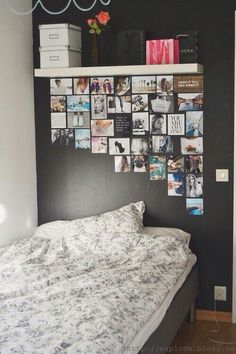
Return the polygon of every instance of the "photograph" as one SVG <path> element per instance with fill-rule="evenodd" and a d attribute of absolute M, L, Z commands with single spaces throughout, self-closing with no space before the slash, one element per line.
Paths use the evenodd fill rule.
<path fill-rule="evenodd" d="M 199 198 L 190 199 L 188 197 L 186 200 L 186 204 L 187 214 L 191 216 L 202 216 L 204 211 L 203 206 L 203 199 Z"/>
<path fill-rule="evenodd" d="M 90 99 L 89 95 L 74 95 L 72 96 L 67 96 L 67 111 L 70 112 L 75 112 L 82 111 L 87 112 L 85 111 L 90 111 Z"/>
<path fill-rule="evenodd" d="M 91 140 L 92 153 L 107 153 L 108 151 L 108 144 L 107 137 L 92 137 Z"/>
<path fill-rule="evenodd" d="M 90 113 L 88 112 L 69 112 L 67 115 L 67 120 L 68 128 L 90 128 Z"/>
<path fill-rule="evenodd" d="M 191 112 L 186 112 L 186 134 L 184 134 L 188 137 L 194 137 L 203 136 L 203 112 L 201 111 L 189 111 Z"/>
<path fill-rule="evenodd" d="M 193 155 L 203 154 L 203 138 L 201 137 L 193 137 L 189 138 L 181 137 L 181 153 L 184 155 L 188 155 L 195 154 Z"/>
<path fill-rule="evenodd" d="M 133 94 L 138 93 L 155 93 L 156 91 L 156 76 L 132 76 L 132 92 Z"/>
<path fill-rule="evenodd" d="M 149 94 L 150 106 L 149 104 L 150 109 L 150 113 L 174 113 L 174 96 L 167 96 L 160 94 L 151 94 L 150 96 Z"/>
<path fill-rule="evenodd" d="M 133 171 L 138 173 L 141 172 L 148 172 L 149 170 L 149 165 L 148 156 L 138 155 L 140 156 L 132 156 L 131 163 L 132 161 L 132 169 Z"/>
<path fill-rule="evenodd" d="M 186 172 L 189 173 L 203 173 L 203 156 L 201 155 L 195 155 L 193 156 L 186 156 L 185 158 L 185 162 Z"/>
<path fill-rule="evenodd" d="M 74 147 L 74 140 L 75 142 L 74 135 L 74 130 L 72 129 L 55 129 L 51 130 L 51 142 L 53 145 L 57 145 L 70 146 Z"/>
<path fill-rule="evenodd" d="M 184 174 L 180 173 L 170 173 L 172 174 L 168 174 L 168 183 L 167 181 L 168 189 L 168 196 L 183 196 L 184 194 Z"/>
<path fill-rule="evenodd" d="M 50 79 L 50 91 L 51 95 L 71 95 L 72 93 L 72 79 L 70 78 L 57 78 L 53 79 Z"/>
<path fill-rule="evenodd" d="M 88 129 L 75 129 L 75 149 L 90 149 L 90 130 Z"/>
<path fill-rule="evenodd" d="M 131 154 L 136 155 L 148 155 L 150 152 L 150 147 L 149 138 L 132 138 L 131 141 Z"/>
<path fill-rule="evenodd" d="M 173 153 L 173 142 L 170 136 L 152 136 L 152 152 L 154 153 L 158 152 L 159 153 Z"/>
<path fill-rule="evenodd" d="M 93 94 L 113 94 L 114 92 L 114 78 L 112 77 L 94 77 L 90 78 L 90 93 Z"/>
<path fill-rule="evenodd" d="M 73 91 L 74 95 L 83 94 L 89 94 L 89 78 L 85 77 L 78 77 L 73 79 Z"/>
<path fill-rule="evenodd" d="M 150 117 L 150 133 L 153 134 L 157 135 L 158 134 L 166 134 L 166 114 L 157 113 L 155 114 L 151 114 Z"/>
<path fill-rule="evenodd" d="M 141 94 L 137 95 L 132 95 L 132 111 L 135 112 L 144 112 L 148 111 L 148 95 L 146 94 Z"/>
<path fill-rule="evenodd" d="M 130 139 L 128 138 L 110 138 L 109 141 L 109 154 L 112 155 L 129 155 L 130 153 Z"/>
<path fill-rule="evenodd" d="M 166 179 L 166 157 L 164 156 L 149 156 L 149 164 L 150 176 L 150 180 L 162 180 Z"/>
<path fill-rule="evenodd" d="M 183 173 L 184 171 L 184 157 L 182 156 L 168 156 L 167 159 L 167 164 L 168 172 L 171 173 Z"/>
<path fill-rule="evenodd" d="M 203 75 L 175 75 L 174 78 L 174 92 L 178 93 L 179 92 L 191 92 L 189 93 L 196 92 L 203 92 Z"/>
<path fill-rule="evenodd" d="M 131 76 L 117 76 L 119 77 L 115 77 L 114 82 L 115 91 L 115 95 L 130 95 L 131 91 Z"/>
<path fill-rule="evenodd" d="M 62 128 L 66 128 L 66 113 L 51 113 L 51 128 L 53 129 Z"/>
<path fill-rule="evenodd" d="M 185 133 L 185 115 L 183 114 L 168 114 L 168 135 L 184 135 Z"/>
<path fill-rule="evenodd" d="M 110 120 L 106 119 L 104 120 L 91 120 L 91 135 L 94 136 L 114 136 L 114 120 Z"/>
<path fill-rule="evenodd" d="M 50 100 L 51 102 L 51 112 L 65 112 L 66 110 L 66 96 L 51 96 Z"/>
<path fill-rule="evenodd" d="M 203 93 L 178 93 L 178 110 L 181 111 L 201 111 L 203 108 Z"/>
<path fill-rule="evenodd" d="M 131 113 L 131 96 L 107 96 L 108 113 L 112 114 L 113 113 Z"/>
<path fill-rule="evenodd" d="M 131 172 L 131 161 L 130 156 L 123 155 L 125 156 L 115 156 L 114 158 L 115 168 L 115 172 Z"/>
<path fill-rule="evenodd" d="M 140 112 L 138 113 L 133 113 L 132 116 L 132 131 L 133 135 L 147 135 L 149 132 L 149 116 L 147 112 Z"/>
<path fill-rule="evenodd" d="M 157 81 L 157 93 L 160 93 L 164 95 L 173 95 L 173 75 L 165 75 L 167 76 L 158 75 L 156 79 Z"/>
<path fill-rule="evenodd" d="M 186 197 L 191 198 L 198 198 L 203 196 L 203 175 L 199 175 L 190 174 L 186 175 Z"/>
<path fill-rule="evenodd" d="M 114 116 L 115 132 L 115 136 L 118 137 L 130 137 L 131 131 L 131 115 L 116 115 L 118 116 Z"/>
<path fill-rule="evenodd" d="M 107 117 L 107 104 L 106 95 L 91 95 L 91 114 L 92 114 L 91 118 L 94 119 L 106 119 Z"/>

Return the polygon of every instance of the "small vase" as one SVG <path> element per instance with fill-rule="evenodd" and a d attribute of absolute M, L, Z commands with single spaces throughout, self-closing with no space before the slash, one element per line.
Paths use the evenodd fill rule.
<path fill-rule="evenodd" d="M 97 66 L 99 65 L 99 61 L 98 44 L 98 39 L 96 34 L 92 34 L 91 49 L 91 62 L 92 66 Z"/>

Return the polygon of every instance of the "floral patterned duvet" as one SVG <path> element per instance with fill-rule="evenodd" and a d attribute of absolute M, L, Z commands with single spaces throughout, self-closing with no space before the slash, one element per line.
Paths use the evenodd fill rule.
<path fill-rule="evenodd" d="M 14 353 L 31 354 L 67 353 L 92 354 L 122 354 L 135 336 L 148 320 L 152 314 L 161 304 L 166 295 L 176 282 L 182 273 L 190 257 L 191 252 L 185 242 L 172 236 L 154 236 L 146 234 L 131 233 L 127 234 L 88 234 L 84 234 L 47 239 L 34 236 L 0 249 L 0 354 Z"/>

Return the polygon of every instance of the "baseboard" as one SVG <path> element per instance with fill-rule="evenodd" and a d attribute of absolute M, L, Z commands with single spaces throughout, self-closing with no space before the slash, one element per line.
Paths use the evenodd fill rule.
<path fill-rule="evenodd" d="M 228 322 L 232 323 L 232 313 L 228 312 L 214 311 L 202 310 L 198 310 L 197 308 L 196 313 L 196 320 L 201 320 L 214 321 L 216 317 L 218 322 Z"/>

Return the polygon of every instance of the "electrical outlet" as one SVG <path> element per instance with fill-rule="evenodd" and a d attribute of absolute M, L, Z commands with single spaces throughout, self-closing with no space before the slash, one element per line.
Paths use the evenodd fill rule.
<path fill-rule="evenodd" d="M 219 301 L 226 301 L 226 287 L 224 286 L 214 286 L 214 300 Z"/>

